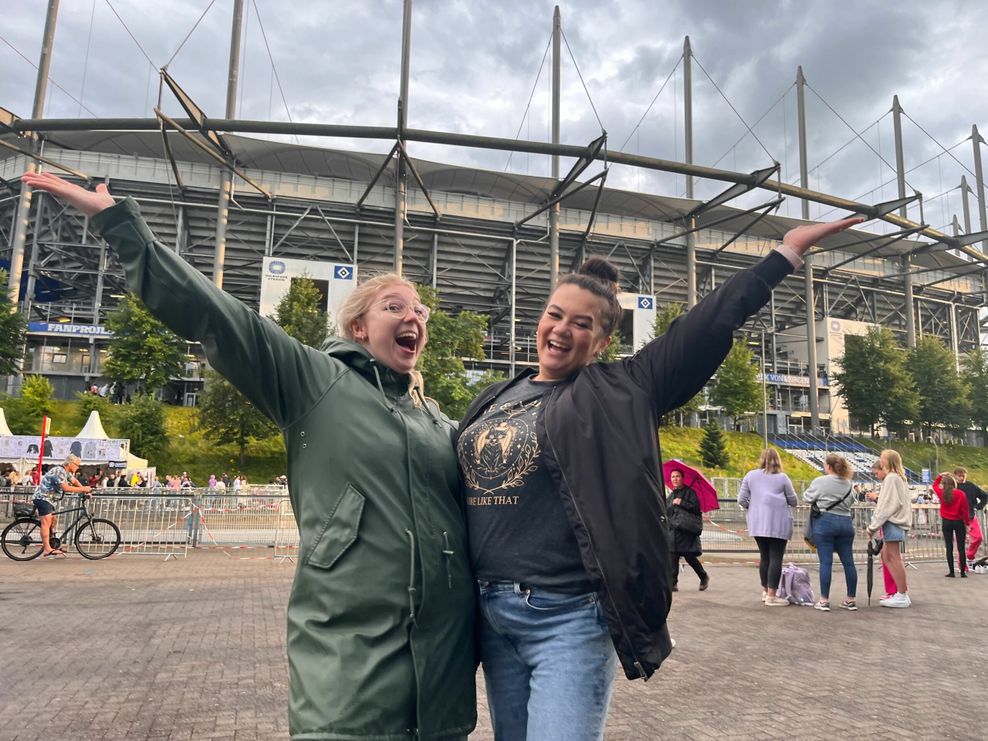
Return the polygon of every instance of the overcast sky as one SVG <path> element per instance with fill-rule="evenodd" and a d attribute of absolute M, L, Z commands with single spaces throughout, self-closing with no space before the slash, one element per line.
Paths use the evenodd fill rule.
<path fill-rule="evenodd" d="M 611 149 L 677 160 L 684 158 L 681 55 L 686 34 L 694 48 L 694 162 L 747 172 L 780 161 L 785 181 L 798 182 L 795 75 L 800 64 L 812 89 L 807 91 L 810 187 L 871 203 L 896 197 L 895 174 L 844 122 L 894 166 L 891 102 L 896 93 L 906 114 L 903 125 L 908 186 L 924 193 L 926 222 L 941 229 L 961 210 L 959 180 L 963 173 L 974 187 L 971 124 L 988 133 L 988 54 L 984 40 L 988 3 L 846 0 L 786 2 L 574 0 L 562 4 L 562 142 L 583 145 L 607 130 Z M 393 126 L 400 79 L 402 3 L 398 0 L 247 0 L 237 118 Z M 549 141 L 550 41 L 554 3 L 537 0 L 470 1 L 418 0 L 414 3 L 408 120 L 410 127 Z M 178 54 L 174 55 L 210 0 L 61 0 L 50 78 L 65 90 L 49 87 L 46 117 L 150 116 L 158 96 L 157 69 L 171 59 L 170 72 L 210 117 L 224 117 L 233 0 L 216 0 Z M 19 0 L 5 3 L 0 39 L 0 106 L 30 118 L 47 1 Z M 549 158 L 482 151 L 412 143 L 413 157 L 539 175 L 549 175 Z M 677 196 L 685 193 L 683 178 L 614 167 L 607 182 L 613 186 Z M 387 151 L 392 143 L 327 139 L 302 143 L 365 151 Z M 711 195 L 724 185 L 699 183 L 696 195 Z M 761 145 L 746 130 L 731 106 L 753 127 Z M 798 217 L 799 205 L 793 200 L 781 211 Z M 277 69 L 287 109 L 272 70 Z M 179 112 L 166 95 L 166 111 Z M 946 154 L 919 126 L 951 152 Z"/>

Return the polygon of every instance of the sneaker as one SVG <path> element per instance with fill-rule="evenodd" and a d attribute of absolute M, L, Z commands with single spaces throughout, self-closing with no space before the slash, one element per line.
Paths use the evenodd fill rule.
<path fill-rule="evenodd" d="M 761 594 L 761 602 L 763 603 L 765 602 L 768 595 L 767 596 L 767 591 L 763 590 Z"/>
<path fill-rule="evenodd" d="M 858 609 L 854 600 L 843 600 L 839 605 L 840 608 L 851 611 L 855 611 Z"/>
<path fill-rule="evenodd" d="M 880 600 L 880 605 L 884 607 L 895 608 L 906 608 L 911 606 L 911 600 L 907 594 L 902 593 L 898 593 L 887 599 Z"/>
<path fill-rule="evenodd" d="M 700 581 L 699 587 L 699 591 L 704 591 L 708 588 L 710 580 L 709 574 L 705 574 Z"/>
<path fill-rule="evenodd" d="M 947 578 L 955 578 L 955 573 L 953 572 L 949 572 L 943 575 Z"/>
<path fill-rule="evenodd" d="M 765 603 L 766 606 L 787 606 L 790 604 L 788 599 L 777 597 L 770 596 L 766 596 Z"/>
<path fill-rule="evenodd" d="M 968 574 L 968 572 L 966 571 L 962 571 L 960 575 L 961 578 L 967 578 Z"/>
<path fill-rule="evenodd" d="M 829 602 L 815 602 L 814 605 L 814 609 L 821 611 L 831 611 L 830 607 Z"/>

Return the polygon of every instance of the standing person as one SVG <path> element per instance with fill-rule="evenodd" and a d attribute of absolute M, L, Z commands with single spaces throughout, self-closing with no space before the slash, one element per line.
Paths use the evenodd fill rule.
<path fill-rule="evenodd" d="M 132 198 L 116 205 L 103 184 L 93 193 L 47 174 L 24 174 L 22 182 L 60 197 L 92 217 L 91 226 L 116 250 L 130 286 L 153 314 L 180 336 L 201 342 L 209 362 L 282 430 L 287 450 L 291 501 L 302 538 L 288 610 L 289 728 L 293 739 L 413 739 L 463 739 L 476 725 L 474 648 L 475 598 L 459 495 L 459 473 L 451 442 L 452 425 L 424 395 L 416 364 L 427 340 L 428 310 L 411 284 L 396 275 L 380 276 L 355 287 L 336 315 L 342 337 L 331 338 L 321 350 L 306 346 L 217 287 L 153 237 Z"/>
<path fill-rule="evenodd" d="M 881 567 L 885 592 L 881 599 L 886 599 L 891 597 L 896 594 L 897 590 L 896 582 L 883 558 L 882 560 Z M 877 458 L 873 461 L 871 469 L 872 475 L 879 483 L 879 489 L 882 475 L 884 475 L 880 458 Z M 871 490 L 866 493 L 866 498 L 869 502 L 874 503 L 878 500 L 878 490 Z"/>
<path fill-rule="evenodd" d="M 978 550 L 983 541 L 983 535 L 978 516 L 978 511 L 983 511 L 988 503 L 988 494 L 968 479 L 968 470 L 962 466 L 956 466 L 953 472 L 956 483 L 956 488 L 964 492 L 969 507 L 970 523 L 967 535 L 968 544 L 966 554 L 969 568 L 977 555 Z"/>
<path fill-rule="evenodd" d="M 738 272 L 633 356 L 616 362 L 593 362 L 607 346 L 623 314 L 616 297 L 618 273 L 608 261 L 592 257 L 575 273 L 561 278 L 549 297 L 536 331 L 538 366 L 483 391 L 466 412 L 455 441 L 463 474 L 470 547 L 480 596 L 480 650 L 496 740 L 581 741 L 602 738 L 618 660 L 629 679 L 649 678 L 673 648 L 665 620 L 671 603 L 670 552 L 661 487 L 657 429 L 661 415 L 689 400 L 709 380 L 732 346 L 734 331 L 768 302 L 772 290 L 794 267 L 811 244 L 858 222 L 859 218 L 790 230 L 785 243 L 752 268 Z"/>
<path fill-rule="evenodd" d="M 63 466 L 52 466 L 44 473 L 34 492 L 33 502 L 39 516 L 41 537 L 43 546 L 42 555 L 46 557 L 66 558 L 65 553 L 60 549 L 53 549 L 50 544 L 50 533 L 56 524 L 55 505 L 66 493 L 83 493 L 90 495 L 92 487 L 82 485 L 75 476 L 81 466 L 81 460 L 77 455 L 71 454 L 66 457 Z"/>
<path fill-rule="evenodd" d="M 813 540 L 816 546 L 820 563 L 820 598 L 814 608 L 823 611 L 829 611 L 834 551 L 838 554 L 844 571 L 846 588 L 846 597 L 838 606 L 851 611 L 857 610 L 856 601 L 857 571 L 853 558 L 853 543 L 855 535 L 852 507 L 855 498 L 851 484 L 852 468 L 843 456 L 832 453 L 826 456 L 824 463 L 824 475 L 813 480 L 803 495 L 804 502 L 815 503 L 821 512 L 813 521 Z"/>
<path fill-rule="evenodd" d="M 699 578 L 699 591 L 705 591 L 709 584 L 709 577 L 698 557 L 702 552 L 700 534 L 702 530 L 702 513 L 699 498 L 692 488 L 684 485 L 683 471 L 674 468 L 670 473 L 670 480 L 674 488 L 668 495 L 666 503 L 667 519 L 670 523 L 671 573 L 671 591 L 678 591 L 679 558 L 684 558 Z M 695 532 L 676 524 L 676 508 L 686 513 L 688 518 L 699 524 L 700 532 Z"/>
<path fill-rule="evenodd" d="M 747 528 L 749 533 L 755 540 L 759 549 L 759 573 L 762 589 L 762 600 L 766 606 L 787 606 L 789 601 L 776 595 L 781 578 L 782 564 L 787 544 L 793 533 L 793 519 L 789 508 L 797 506 L 795 490 L 789 477 L 784 473 L 780 456 L 775 449 L 767 448 L 761 454 L 757 468 L 747 473 L 742 481 L 738 497 L 738 505 L 746 511 Z"/>
<path fill-rule="evenodd" d="M 881 606 L 893 608 L 906 608 L 912 606 L 908 590 L 905 568 L 901 551 L 912 520 L 912 510 L 905 472 L 899 452 L 887 448 L 880 453 L 880 467 L 877 472 L 881 484 L 875 509 L 867 529 L 870 537 L 881 531 L 883 543 L 881 558 L 895 583 L 896 593 L 879 601 Z"/>
<path fill-rule="evenodd" d="M 959 488 L 953 475 L 949 473 L 942 473 L 933 481 L 933 488 L 940 500 L 940 513 L 948 567 L 948 571 L 945 576 L 951 578 L 956 577 L 953 562 L 953 547 L 955 539 L 957 546 L 957 557 L 961 577 L 966 579 L 968 569 L 965 546 L 966 534 L 972 519 L 967 499 L 963 490 Z"/>

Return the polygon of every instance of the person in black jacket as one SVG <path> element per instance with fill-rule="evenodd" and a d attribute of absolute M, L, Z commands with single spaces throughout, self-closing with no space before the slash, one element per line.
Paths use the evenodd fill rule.
<path fill-rule="evenodd" d="M 608 261 L 591 257 L 578 273 L 562 277 L 549 298 L 536 332 L 539 366 L 481 392 L 467 411 L 454 440 L 461 467 L 471 555 L 480 597 L 480 652 L 496 740 L 602 739 L 617 662 L 629 679 L 649 678 L 673 649 L 666 622 L 671 602 L 670 555 L 661 487 L 657 429 L 660 416 L 688 401 L 716 371 L 732 345 L 734 331 L 768 302 L 772 289 L 801 262 L 801 255 L 819 240 L 863 221 L 856 217 L 832 223 L 801 226 L 789 231 L 783 244 L 752 268 L 740 271 L 633 356 L 616 362 L 593 362 L 607 346 L 623 314 L 616 297 L 618 273 Z"/>
<path fill-rule="evenodd" d="M 668 476 L 674 488 L 668 495 L 666 503 L 667 516 L 670 524 L 671 578 L 671 591 L 678 591 L 679 559 L 684 558 L 700 579 L 699 591 L 707 590 L 709 583 L 709 577 L 698 557 L 702 552 L 700 532 L 694 532 L 682 526 L 674 515 L 674 510 L 678 509 L 692 516 L 693 521 L 698 519 L 702 533 L 702 513 L 699 498 L 693 488 L 683 485 L 683 471 L 674 468 Z"/>
<path fill-rule="evenodd" d="M 967 542 L 966 555 L 969 568 L 977 555 L 978 550 L 982 543 L 984 538 L 979 521 L 979 512 L 983 511 L 988 503 L 988 494 L 975 484 L 968 480 L 968 470 L 961 465 L 954 468 L 954 476 L 958 489 L 964 493 L 969 507 L 970 521 L 967 527 L 966 538 Z"/>

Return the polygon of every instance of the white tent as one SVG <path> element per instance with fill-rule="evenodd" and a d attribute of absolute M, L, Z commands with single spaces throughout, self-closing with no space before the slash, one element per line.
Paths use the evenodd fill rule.
<path fill-rule="evenodd" d="M 85 439 L 106 440 L 110 438 L 103 427 L 98 410 L 93 410 L 82 429 L 76 437 L 80 439 Z M 132 454 L 128 450 L 126 460 L 126 471 L 145 470 L 148 468 L 148 461 Z"/>
<path fill-rule="evenodd" d="M 0 436 L 5 436 L 12 437 L 13 435 L 6 421 L 4 411 L 2 407 L 0 407 Z"/>

